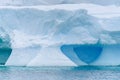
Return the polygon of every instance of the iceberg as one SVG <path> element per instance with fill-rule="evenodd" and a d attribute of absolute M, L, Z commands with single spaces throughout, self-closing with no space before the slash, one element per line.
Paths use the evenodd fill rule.
<path fill-rule="evenodd" d="M 0 48 L 7 47 L 8 51 L 4 53 L 10 52 L 6 54 L 8 57 L 4 59 L 0 58 L 5 61 L 4 65 L 9 66 L 7 65 L 16 66 L 70 66 L 91 65 L 118 65 L 120 64 L 118 55 L 120 55 L 120 49 L 119 51 L 120 45 L 120 30 L 119 25 L 120 11 L 120 7 L 112 6 L 103 6 L 91 4 L 63 4 L 59 5 L 29 6 L 0 6 L 0 24 L 1 28 L 0 35 L 3 35 L 5 32 L 5 36 L 0 36 Z"/>

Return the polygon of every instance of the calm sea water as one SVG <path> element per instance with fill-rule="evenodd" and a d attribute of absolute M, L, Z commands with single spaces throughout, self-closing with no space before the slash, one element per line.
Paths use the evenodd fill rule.
<path fill-rule="evenodd" d="M 89 66 L 73 67 L 9 67 L 1 66 L 0 69 L 0 80 L 119 80 L 120 78 L 120 67 L 109 67 L 111 66 L 107 67 L 93 66 Z"/>

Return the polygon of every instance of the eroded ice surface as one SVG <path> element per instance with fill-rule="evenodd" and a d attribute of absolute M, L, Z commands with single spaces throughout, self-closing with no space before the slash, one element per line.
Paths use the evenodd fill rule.
<path fill-rule="evenodd" d="M 102 52 L 103 48 L 103 47 L 97 44 L 93 45 L 62 45 L 61 47 L 61 51 L 73 61 L 76 63 L 78 64 L 76 65 L 81 65 L 75 61 L 81 61 L 88 64 L 92 63 L 98 59 Z M 76 59 L 75 56 L 72 55 L 76 55 L 77 57 Z M 75 60 L 78 58 L 80 60 Z"/>
<path fill-rule="evenodd" d="M 11 49 L 12 47 L 12 52 L 6 64 L 7 65 L 31 66 L 70 66 L 85 65 L 89 64 L 94 65 L 118 65 L 120 64 L 118 55 L 120 55 L 119 47 L 120 41 L 120 30 L 119 25 L 120 11 L 120 7 L 114 6 L 104 6 L 89 4 L 66 4 L 64 5 L 40 6 L 0 6 L 0 24 L 1 28 L 5 30 L 8 36 L 4 38 L 1 39 L 6 41 L 6 43 L 9 42 L 11 46 L 7 45 Z M 66 48 L 60 48 L 64 46 L 64 45 L 68 45 L 68 47 Z M 1 46 L 5 45 L 3 44 L 3 42 Z M 87 46 L 89 45 L 94 45 L 92 46 Z M 99 45 L 96 44 L 99 42 Z M 73 45 L 75 46 L 70 46 Z M 78 47 L 73 47 L 76 46 Z"/>
<path fill-rule="evenodd" d="M 8 59 L 11 54 L 12 50 L 11 45 L 11 40 L 8 33 L 1 27 L 0 28 L 0 65 L 4 65 Z"/>

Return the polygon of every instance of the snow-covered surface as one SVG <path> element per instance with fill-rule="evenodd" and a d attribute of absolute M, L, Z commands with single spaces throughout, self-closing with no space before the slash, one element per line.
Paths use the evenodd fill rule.
<path fill-rule="evenodd" d="M 90 3 L 95 4 L 102 5 L 106 6 L 104 5 L 120 5 L 120 1 L 118 0 L 0 0 L 0 5 L 8 5 L 6 6 L 12 5 L 16 5 L 21 6 L 25 5 L 29 6 L 34 5 L 47 5 L 60 4 L 72 4 L 85 3 Z"/>
<path fill-rule="evenodd" d="M 105 44 L 119 44 L 119 33 L 120 29 L 119 26 L 120 8 L 115 6 L 111 6 L 105 7 L 96 5 L 88 4 L 77 4 L 75 5 L 65 5 L 45 6 L 24 6 L 20 7 L 10 6 L 1 6 L 0 9 L 0 26 L 4 28 L 7 32 L 11 38 L 13 48 L 25 47 L 34 46 L 32 45 L 39 46 L 43 46 L 67 44 L 84 44 L 88 43 L 93 44 L 100 40 L 100 43 Z M 118 15 L 113 15 L 117 13 Z"/>
<path fill-rule="evenodd" d="M 84 9 L 88 11 L 88 14 L 94 15 L 94 16 L 102 18 L 101 17 L 103 18 L 116 17 L 120 15 L 119 12 L 120 14 L 120 7 L 118 6 L 112 5 L 106 6 L 102 6 L 94 4 L 87 4 L 81 3 L 83 4 L 68 4 L 54 5 L 49 5 L 45 6 L 47 5 L 43 5 L 29 6 L 0 6 L 0 9 L 18 9 L 16 10 L 23 9 L 34 9 L 46 11 L 51 10 L 57 9 L 58 10 L 63 9 L 61 10 L 66 10 L 69 11 L 67 10 L 73 11 L 81 9 Z"/>
<path fill-rule="evenodd" d="M 111 55 L 116 57 L 115 53 L 119 55 L 120 33 L 119 21 L 120 15 L 120 7 L 118 6 L 111 5 L 107 6 L 103 6 L 92 4 L 62 4 L 60 5 L 51 5 L 25 6 L 0 6 L 0 27 L 4 29 L 9 36 L 11 40 L 8 42 L 11 42 L 11 46 L 10 46 L 13 50 L 11 55 L 6 64 L 6 65 L 10 65 L 31 66 L 76 66 L 76 64 L 72 61 L 60 51 L 60 47 L 65 44 L 77 44 L 81 45 L 92 44 L 96 44 L 98 43 L 104 45 L 102 54 L 97 61 L 94 62 L 93 65 L 120 65 L 119 61 L 118 61 L 114 63 L 114 61 L 118 60 L 118 56 L 117 58 L 111 58 L 110 59 Z M 83 65 L 87 65 L 81 61 L 80 64 Z M 102 60 L 106 58 L 104 57 L 109 57 L 105 59 L 107 60 Z M 111 45 L 115 45 L 116 46 L 111 46 Z M 114 48 L 114 50 L 111 49 Z"/>

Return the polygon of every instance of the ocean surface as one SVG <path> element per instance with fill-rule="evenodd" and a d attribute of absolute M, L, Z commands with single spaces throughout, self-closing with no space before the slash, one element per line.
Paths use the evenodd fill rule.
<path fill-rule="evenodd" d="M 115 67 L 111 66 L 101 66 L 103 67 L 99 66 L 89 66 L 73 67 L 11 67 L 1 66 L 0 69 L 0 80 L 119 80 L 120 78 L 120 68 L 119 66 Z"/>

